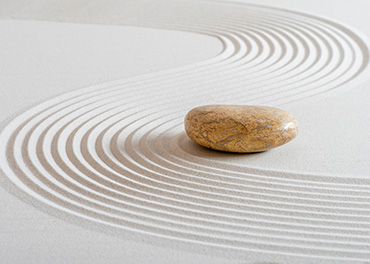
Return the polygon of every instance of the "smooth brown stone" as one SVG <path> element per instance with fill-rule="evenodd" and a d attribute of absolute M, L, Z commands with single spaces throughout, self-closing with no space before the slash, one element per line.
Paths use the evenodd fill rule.
<path fill-rule="evenodd" d="M 282 145 L 290 141 L 296 137 L 298 133 L 298 124 L 294 117 L 285 111 L 276 108 L 261 106 L 227 105 L 210 105 L 194 108 L 185 116 L 185 129 L 188 136 L 197 143 L 202 146 L 220 151 L 246 153 L 265 151 Z"/>

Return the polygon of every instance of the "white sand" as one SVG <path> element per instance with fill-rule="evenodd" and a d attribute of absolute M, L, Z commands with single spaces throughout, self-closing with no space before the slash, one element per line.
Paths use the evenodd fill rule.
<path fill-rule="evenodd" d="M 368 45 L 369 27 L 365 1 L 335 2 L 262 1 L 267 4 L 313 13 L 319 16 L 236 3 L 153 1 L 121 1 L 80 1 L 35 1 L 30 4 L 20 1 L 0 1 L 0 34 L 0 81 L 1 85 L 0 110 L 5 129 L 0 135 L 1 200 L 0 219 L 0 254 L 6 263 L 295 263 L 363 263 L 370 259 L 370 143 Z M 184 134 L 181 120 L 188 109 L 206 103 L 241 104 L 260 104 L 280 107 L 292 113 L 300 123 L 300 134 L 293 142 L 274 150 L 254 155 L 235 155 L 206 150 L 192 143 Z"/>

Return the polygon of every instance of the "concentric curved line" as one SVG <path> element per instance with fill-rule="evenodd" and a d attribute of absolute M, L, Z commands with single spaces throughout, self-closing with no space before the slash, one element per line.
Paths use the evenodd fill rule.
<path fill-rule="evenodd" d="M 263 253 L 335 260 L 370 260 L 370 182 L 366 179 L 338 179 L 324 175 L 306 175 L 231 164 L 202 156 L 187 150 L 190 142 L 182 130 L 182 120 L 185 112 L 196 105 L 212 103 L 281 105 L 293 103 L 360 82 L 368 72 L 369 56 L 367 40 L 353 30 L 332 21 L 306 14 L 262 6 L 218 1 L 140 1 L 112 2 L 94 16 L 86 16 L 89 7 L 81 13 L 72 7 L 68 14 L 61 10 L 51 17 L 34 7 L 13 16 L 25 19 L 56 19 L 68 22 L 75 22 L 143 26 L 205 34 L 219 39 L 223 46 L 222 52 L 215 57 L 195 64 L 130 78 L 83 89 L 50 100 L 25 112 L 7 125 L 0 135 L 0 143 L 7 147 L 0 151 L 0 167 L 6 177 L 23 192 L 53 208 L 123 233 L 131 232 L 168 241 L 193 245 L 204 245 L 222 253 L 226 249 L 240 254 Z M 152 12 L 159 3 L 164 9 L 160 13 Z M 58 11 L 56 0 L 46 4 Z M 92 0 L 91 7 L 97 8 L 101 2 Z"/>

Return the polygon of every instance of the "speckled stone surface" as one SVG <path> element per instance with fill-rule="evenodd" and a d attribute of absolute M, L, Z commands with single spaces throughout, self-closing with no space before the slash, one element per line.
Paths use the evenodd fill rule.
<path fill-rule="evenodd" d="M 265 151 L 282 145 L 290 141 L 296 137 L 298 133 L 298 124 L 294 117 L 285 111 L 276 108 L 261 106 L 229 105 L 208 105 L 192 109 L 185 117 L 185 128 L 186 132 L 190 138 L 200 145 L 211 149 L 229 152 L 248 153 Z"/>

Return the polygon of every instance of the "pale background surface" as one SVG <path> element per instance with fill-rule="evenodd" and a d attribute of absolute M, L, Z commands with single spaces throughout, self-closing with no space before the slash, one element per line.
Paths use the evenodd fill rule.
<path fill-rule="evenodd" d="M 222 45 L 218 39 L 204 35 L 184 32 L 110 25 L 89 25 L 44 21 L 36 21 L 10 18 L 14 10 L 22 8 L 22 2 L 0 1 L 0 13 L 3 17 L 0 21 L 0 75 L 1 91 L 0 104 L 1 122 L 6 122 L 16 115 L 36 104 L 63 93 L 96 84 L 195 63 L 214 57 L 222 51 Z M 0 249 L 1 263 L 285 263 L 355 263 L 355 260 L 335 259 L 303 258 L 280 255 L 252 253 L 236 256 L 209 251 L 195 250 L 173 244 L 154 245 L 154 243 L 114 234 L 110 231 L 81 222 L 52 212 L 48 215 L 48 208 L 35 208 L 25 196 L 26 203 L 8 192 L 18 193 L 3 180 L 4 189 L 0 188 Z M 292 104 L 283 107 L 296 117 L 300 124 L 300 136 L 291 143 L 279 149 L 251 156 L 229 156 L 214 152 L 212 159 L 236 165 L 247 165 L 253 168 L 318 176 L 318 184 L 321 177 L 333 176 L 336 183 L 340 176 L 346 182 L 363 183 L 363 189 L 369 196 L 370 156 L 370 132 L 369 81 L 364 78 L 360 83 L 332 93 L 325 94 L 310 100 Z M 370 1 L 271 1 L 246 1 L 244 2 L 264 4 L 306 12 L 336 20 L 357 29 L 370 38 L 370 32 L 368 11 L 370 7 Z M 366 198 L 362 221 L 368 232 L 362 232 L 364 245 L 359 250 L 362 255 L 356 262 L 366 264 L 366 246 L 370 235 L 369 204 Z M 188 146 L 188 152 L 206 159 L 210 153 Z"/>

